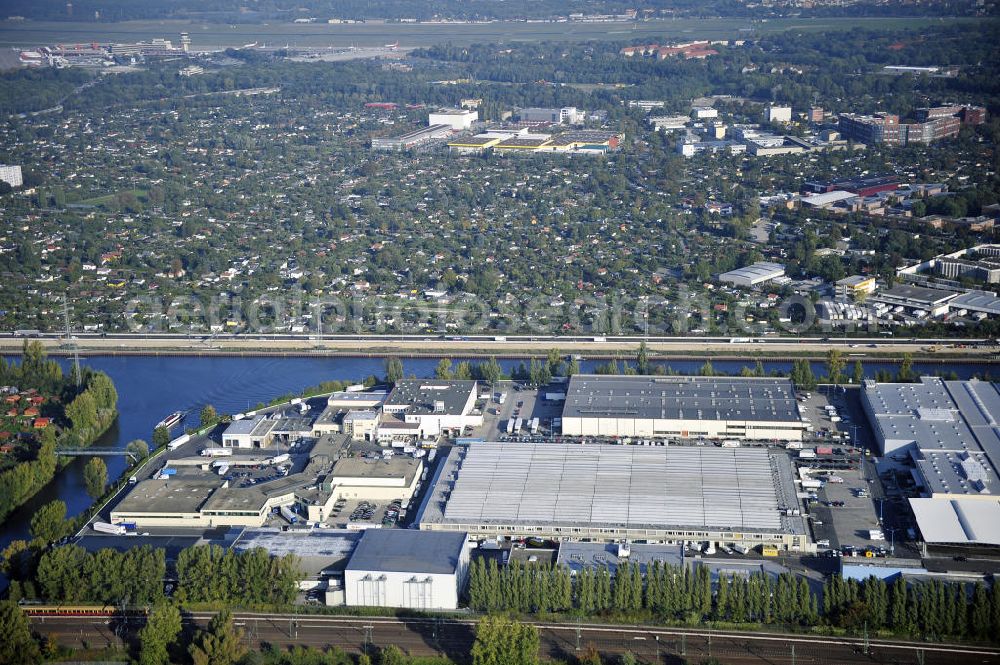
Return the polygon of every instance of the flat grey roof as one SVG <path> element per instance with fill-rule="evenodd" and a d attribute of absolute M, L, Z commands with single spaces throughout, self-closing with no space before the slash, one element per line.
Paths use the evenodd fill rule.
<path fill-rule="evenodd" d="M 950 301 L 949 306 L 954 309 L 969 309 L 996 315 L 1000 315 L 1000 297 L 991 292 L 981 291 L 971 291 L 960 295 Z"/>
<path fill-rule="evenodd" d="M 920 383 L 878 383 L 866 381 L 863 387 L 863 399 L 876 433 L 884 442 L 887 451 L 912 444 L 916 449 L 912 454 L 929 493 L 960 494 L 1000 494 L 1000 430 L 1000 391 L 996 384 L 976 380 L 960 381 L 945 381 L 936 377 L 921 377 Z"/>
<path fill-rule="evenodd" d="M 593 418 L 610 417 L 644 419 L 765 421 L 801 423 L 791 380 L 781 378 L 679 377 L 575 375 L 570 379 L 562 416 L 566 418 Z"/>
<path fill-rule="evenodd" d="M 255 431 L 260 424 L 266 422 L 272 422 L 264 416 L 257 416 L 252 418 L 246 418 L 234 421 L 227 427 L 224 433 L 226 435 L 250 435 L 256 433 Z"/>
<path fill-rule="evenodd" d="M 423 463 L 418 459 L 397 455 L 387 459 L 343 458 L 336 462 L 331 473 L 331 477 L 342 478 L 392 478 L 403 477 L 408 486 L 415 475 L 419 473 Z"/>
<path fill-rule="evenodd" d="M 712 527 L 737 531 L 801 533 L 801 520 L 783 519 L 781 509 L 795 505 L 789 456 L 757 448 L 655 447 L 565 444 L 483 443 L 450 451 L 441 483 L 452 486 L 442 513 L 425 510 L 420 523 L 547 525 L 651 529 Z"/>
<path fill-rule="evenodd" d="M 461 380 L 407 379 L 397 383 L 385 402 L 386 408 L 405 406 L 404 412 L 408 414 L 427 414 L 434 413 L 435 402 L 443 402 L 442 415 L 461 415 L 470 396 L 476 389 L 477 381 Z"/>
<path fill-rule="evenodd" d="M 557 564 L 568 567 L 574 574 L 585 568 L 594 568 L 607 567 L 613 577 L 621 560 L 640 565 L 640 573 L 645 574 L 647 566 L 656 561 L 675 566 L 681 565 L 683 561 L 682 545 L 630 544 L 628 557 L 623 559 L 618 558 L 618 543 L 591 543 L 568 541 L 559 544 Z"/>
<path fill-rule="evenodd" d="M 325 556 L 346 558 L 354 548 L 360 536 L 360 532 L 342 529 L 313 529 L 309 531 L 285 531 L 275 528 L 245 529 L 233 543 L 233 548 L 239 550 L 248 550 L 261 547 L 273 555 L 278 556 L 292 553 L 301 556 Z"/>
<path fill-rule="evenodd" d="M 467 537 L 465 533 L 450 533 L 395 529 L 367 529 L 363 533 L 345 570 L 362 571 L 440 574 L 452 574 L 456 572 Z"/>
<path fill-rule="evenodd" d="M 358 531 L 335 529 L 315 529 L 307 531 L 295 530 L 283 531 L 277 528 L 245 529 L 232 544 L 232 549 L 239 551 L 247 551 L 257 548 L 263 548 L 272 556 L 282 556 L 294 553 L 300 560 L 300 566 L 306 575 L 314 577 L 343 568 L 362 534 Z"/>
<path fill-rule="evenodd" d="M 956 292 L 917 286 L 906 284 L 897 284 L 891 288 L 880 292 L 880 297 L 885 298 L 899 300 L 908 300 L 919 304 L 932 305 L 939 304 L 957 295 Z"/>
<path fill-rule="evenodd" d="M 139 482 L 113 510 L 114 513 L 196 513 L 221 483 L 218 479 L 195 480 L 186 478 L 182 480 L 166 480 L 152 479 Z"/>

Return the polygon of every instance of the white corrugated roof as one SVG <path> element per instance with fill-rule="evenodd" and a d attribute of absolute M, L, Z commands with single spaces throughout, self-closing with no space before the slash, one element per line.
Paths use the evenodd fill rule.
<path fill-rule="evenodd" d="M 1000 545 L 1000 499 L 977 499 L 911 498 L 909 501 L 924 540 L 929 543 L 974 544 Z"/>
<path fill-rule="evenodd" d="M 837 190 L 805 197 L 800 200 L 804 204 L 815 206 L 822 206 L 827 205 L 844 200 L 857 197 L 857 194 L 841 190 Z"/>

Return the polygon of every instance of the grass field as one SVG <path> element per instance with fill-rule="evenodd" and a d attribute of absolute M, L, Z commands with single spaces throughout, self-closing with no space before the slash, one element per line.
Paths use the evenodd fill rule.
<path fill-rule="evenodd" d="M 132 42 L 159 37 L 177 40 L 180 32 L 190 32 L 194 50 L 210 50 L 256 42 L 270 46 L 381 46 L 398 41 L 401 48 L 418 47 L 444 43 L 460 45 L 479 42 L 620 40 L 689 39 L 735 39 L 765 32 L 843 30 L 859 28 L 917 28 L 945 22 L 965 22 L 977 20 L 962 18 L 872 18 L 774 19 L 752 24 L 748 19 L 712 18 L 652 21 L 635 23 L 540 23 L 434 24 L 369 23 L 356 25 L 275 23 L 271 24 L 225 24 L 179 21 L 156 21 L 109 23 L 74 23 L 19 21 L 0 21 L 0 46 L 29 46 L 99 42 Z"/>

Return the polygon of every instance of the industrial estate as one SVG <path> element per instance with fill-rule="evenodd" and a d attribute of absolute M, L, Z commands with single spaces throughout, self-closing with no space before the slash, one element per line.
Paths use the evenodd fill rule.
<path fill-rule="evenodd" d="M 597 665 L 1000 662 L 1000 259 L 1000 31 L 995 0 L 648 1 L 632 7 L 608 0 L 373 0 L 230 2 L 219 0 L 8 0 L 0 32 L 0 349 L 0 393 L 0 664 L 84 661 L 237 665 Z"/>
<path fill-rule="evenodd" d="M 774 575 L 790 572 L 818 585 L 824 576 L 799 561 L 818 557 L 836 564 L 829 572 L 861 580 L 871 576 L 975 582 L 989 579 L 1000 551 L 1000 437 L 1000 389 L 985 380 L 948 381 L 926 376 L 916 383 L 865 383 L 848 389 L 830 384 L 806 393 L 787 379 L 673 376 L 575 375 L 544 386 L 437 379 L 403 379 L 382 389 L 362 386 L 237 415 L 205 431 L 181 435 L 148 463 L 75 541 L 89 550 L 147 543 L 214 543 L 238 551 L 262 547 L 275 557 L 294 552 L 303 562 L 302 589 L 328 605 L 455 609 L 465 604 L 470 562 L 482 556 L 506 565 L 516 560 L 568 564 L 572 570 L 628 562 L 632 552 L 675 563 Z"/>

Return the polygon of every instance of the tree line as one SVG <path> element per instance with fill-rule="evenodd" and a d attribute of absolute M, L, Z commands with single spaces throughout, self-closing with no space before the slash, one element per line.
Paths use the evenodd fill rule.
<path fill-rule="evenodd" d="M 107 547 L 92 553 L 74 543 L 45 550 L 37 545 L 58 534 L 37 533 L 38 539 L 32 545 L 17 540 L 2 553 L 2 570 L 10 579 L 9 597 L 16 600 L 24 598 L 63 603 L 73 602 L 139 605 L 149 605 L 164 599 L 164 580 L 168 577 L 164 550 L 146 545 L 121 552 Z M 177 586 L 174 596 L 180 602 L 224 602 L 251 605 L 267 604 L 284 605 L 294 602 L 301 576 L 298 557 L 290 554 L 282 557 L 272 557 L 262 548 L 240 551 L 227 550 L 217 545 L 196 545 L 180 551 L 176 564 Z M 33 531 L 43 529 L 32 522 Z"/>
<path fill-rule="evenodd" d="M 1000 585 L 994 584 L 989 592 L 981 581 L 971 585 L 933 580 L 911 585 L 901 577 L 890 583 L 875 577 L 860 581 L 834 575 L 824 587 L 824 615 L 831 624 L 840 627 L 858 629 L 865 625 L 870 630 L 889 629 L 898 634 L 927 636 L 932 639 L 951 638 L 966 638 L 995 641 L 1000 637 Z"/>
<path fill-rule="evenodd" d="M 176 596 L 180 602 L 237 602 L 245 604 L 290 604 L 295 599 L 301 574 L 298 557 L 293 554 L 272 558 L 265 549 L 259 548 L 243 551 L 236 551 L 216 545 L 198 545 L 181 550 L 177 560 L 177 572 L 178 584 Z"/>
<path fill-rule="evenodd" d="M 645 566 L 623 561 L 614 573 L 606 566 L 582 568 L 575 576 L 564 566 L 526 565 L 516 560 L 503 567 L 494 559 L 477 558 L 471 563 L 468 593 L 469 607 L 478 612 L 551 613 L 569 613 L 583 616 L 604 615 L 634 620 L 644 618 L 695 623 L 709 620 L 730 623 L 775 624 L 801 626 L 825 625 L 852 630 L 890 630 L 896 634 L 978 639 L 995 641 L 1000 633 L 1000 586 L 994 585 L 989 592 L 981 582 L 974 585 L 934 581 L 911 584 L 901 578 L 890 584 L 874 576 L 862 581 L 833 576 L 823 583 L 822 594 L 815 593 L 805 578 L 788 572 L 773 576 L 758 572 L 750 575 L 721 575 L 714 585 L 708 567 L 677 566 L 656 560 Z"/>

